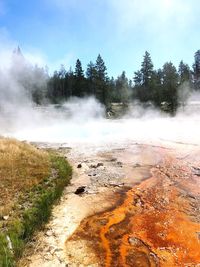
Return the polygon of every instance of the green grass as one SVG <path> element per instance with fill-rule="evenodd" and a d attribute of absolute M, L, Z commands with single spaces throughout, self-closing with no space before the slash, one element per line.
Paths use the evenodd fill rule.
<path fill-rule="evenodd" d="M 53 204 L 61 197 L 64 187 L 69 184 L 72 173 L 72 168 L 64 158 L 56 154 L 50 153 L 50 160 L 52 169 L 57 173 L 52 176 L 45 177 L 39 184 L 35 185 L 27 192 L 19 197 L 18 203 L 15 210 L 15 220 L 14 218 L 8 221 L 2 228 L 0 232 L 0 267 L 13 267 L 21 256 L 26 243 L 30 240 L 34 232 L 42 227 L 48 220 L 51 214 Z M 12 244 L 12 249 L 9 248 L 9 243 Z"/>

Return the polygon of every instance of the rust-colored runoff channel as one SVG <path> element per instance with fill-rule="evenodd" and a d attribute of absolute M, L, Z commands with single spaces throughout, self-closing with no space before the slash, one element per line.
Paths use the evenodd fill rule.
<path fill-rule="evenodd" d="M 82 221 L 81 225 L 67 242 L 79 240 L 81 239 L 87 241 L 90 247 L 98 258 L 100 266 L 111 267 L 117 266 L 122 267 L 131 266 L 135 267 L 158 266 L 164 267 L 183 266 L 199 266 L 200 262 L 200 185 L 199 176 L 195 174 L 194 169 L 189 165 L 180 160 L 168 158 L 163 164 L 151 170 L 152 177 L 142 182 L 138 185 L 127 191 L 123 197 L 124 199 L 117 207 L 110 211 L 105 212 L 89 217 Z"/>

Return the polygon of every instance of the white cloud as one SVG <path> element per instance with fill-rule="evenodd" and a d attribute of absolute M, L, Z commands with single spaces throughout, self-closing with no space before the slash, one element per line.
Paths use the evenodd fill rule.
<path fill-rule="evenodd" d="M 187 1 L 187 0 L 130 0 L 110 0 L 110 4 L 113 11 L 115 15 L 116 21 L 120 31 L 125 33 L 133 30 L 138 27 L 140 27 L 147 32 L 157 32 L 162 30 L 169 31 L 182 30 L 190 25 L 192 20 L 192 14 L 196 7 L 196 0 Z"/>

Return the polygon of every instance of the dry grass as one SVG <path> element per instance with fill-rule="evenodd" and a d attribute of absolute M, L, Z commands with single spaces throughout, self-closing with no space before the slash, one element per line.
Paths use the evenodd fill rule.
<path fill-rule="evenodd" d="M 5 267 L 14 267 L 19 258 L 22 256 L 23 250 L 26 244 L 31 238 L 34 232 L 42 227 L 48 220 L 51 214 L 53 205 L 61 197 L 63 190 L 70 182 L 72 171 L 71 167 L 64 157 L 55 152 L 51 151 L 46 152 L 38 149 L 28 144 L 11 139 L 0 138 L 0 225 L 0 266 Z M 9 246 L 8 237 L 10 239 L 11 249 Z M 10 215 L 7 217 L 2 217 L 6 215 Z"/>
<path fill-rule="evenodd" d="M 34 185 L 38 184 L 41 180 L 49 176 L 50 170 L 50 162 L 49 157 L 47 153 L 36 148 L 28 144 L 12 139 L 0 138 L 0 197 L 0 216 L 7 215 L 15 203 L 15 200 L 23 191 L 28 190 Z"/>

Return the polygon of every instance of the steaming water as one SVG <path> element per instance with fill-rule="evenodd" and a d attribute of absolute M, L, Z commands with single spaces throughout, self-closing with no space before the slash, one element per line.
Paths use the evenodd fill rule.
<path fill-rule="evenodd" d="M 14 137 L 21 140 L 41 142 L 64 143 L 70 146 L 81 144 L 89 144 L 98 146 L 103 145 L 108 145 L 112 143 L 138 142 L 149 143 L 176 142 L 200 145 L 200 128 L 198 111 L 199 105 L 192 105 L 192 109 L 185 108 L 184 113 L 182 111 L 174 118 L 161 115 L 154 110 L 145 110 L 138 112 L 138 107 L 131 110 L 127 116 L 122 119 L 114 120 L 105 118 L 103 107 L 93 99 L 87 99 L 79 101 L 74 100 L 66 104 L 59 108 L 51 106 L 40 108 L 36 108 L 22 109 L 11 122 L 12 127 L 1 133 L 5 135 Z"/>
<path fill-rule="evenodd" d="M 30 97 L 33 89 L 44 87 L 47 81 L 47 77 L 38 71 L 34 71 L 31 65 L 27 63 L 23 57 L 15 54 L 9 68 L 0 67 L 0 135 L 15 137 L 21 140 L 44 142 L 65 143 L 71 146 L 78 144 L 90 144 L 98 146 L 105 144 L 110 145 L 111 143 L 138 142 L 156 143 L 166 141 L 200 144 L 200 124 L 199 126 L 200 110 L 199 95 L 196 94 L 190 103 L 190 109 L 186 108 L 180 111 L 178 115 L 174 118 L 168 117 L 153 109 L 143 109 L 135 103 L 124 118 L 119 120 L 109 120 L 105 118 L 105 112 L 103 107 L 93 98 L 81 99 L 72 99 L 61 106 L 48 106 L 39 108 L 34 106 Z M 191 90 L 187 86 L 181 88 L 182 96 Z"/>
<path fill-rule="evenodd" d="M 111 121 L 101 119 L 96 121 L 92 120 L 84 123 L 68 121 L 61 121 L 58 123 L 52 124 L 49 126 L 43 126 L 19 130 L 10 135 L 22 140 L 47 142 L 70 143 L 94 143 L 122 142 L 127 140 L 136 141 L 150 141 L 152 142 L 162 140 L 195 144 L 200 144 L 200 128 L 197 126 L 200 120 L 194 120 L 192 121 L 181 118 L 177 120 L 163 119 L 156 118 L 152 120 L 131 119 Z"/>

